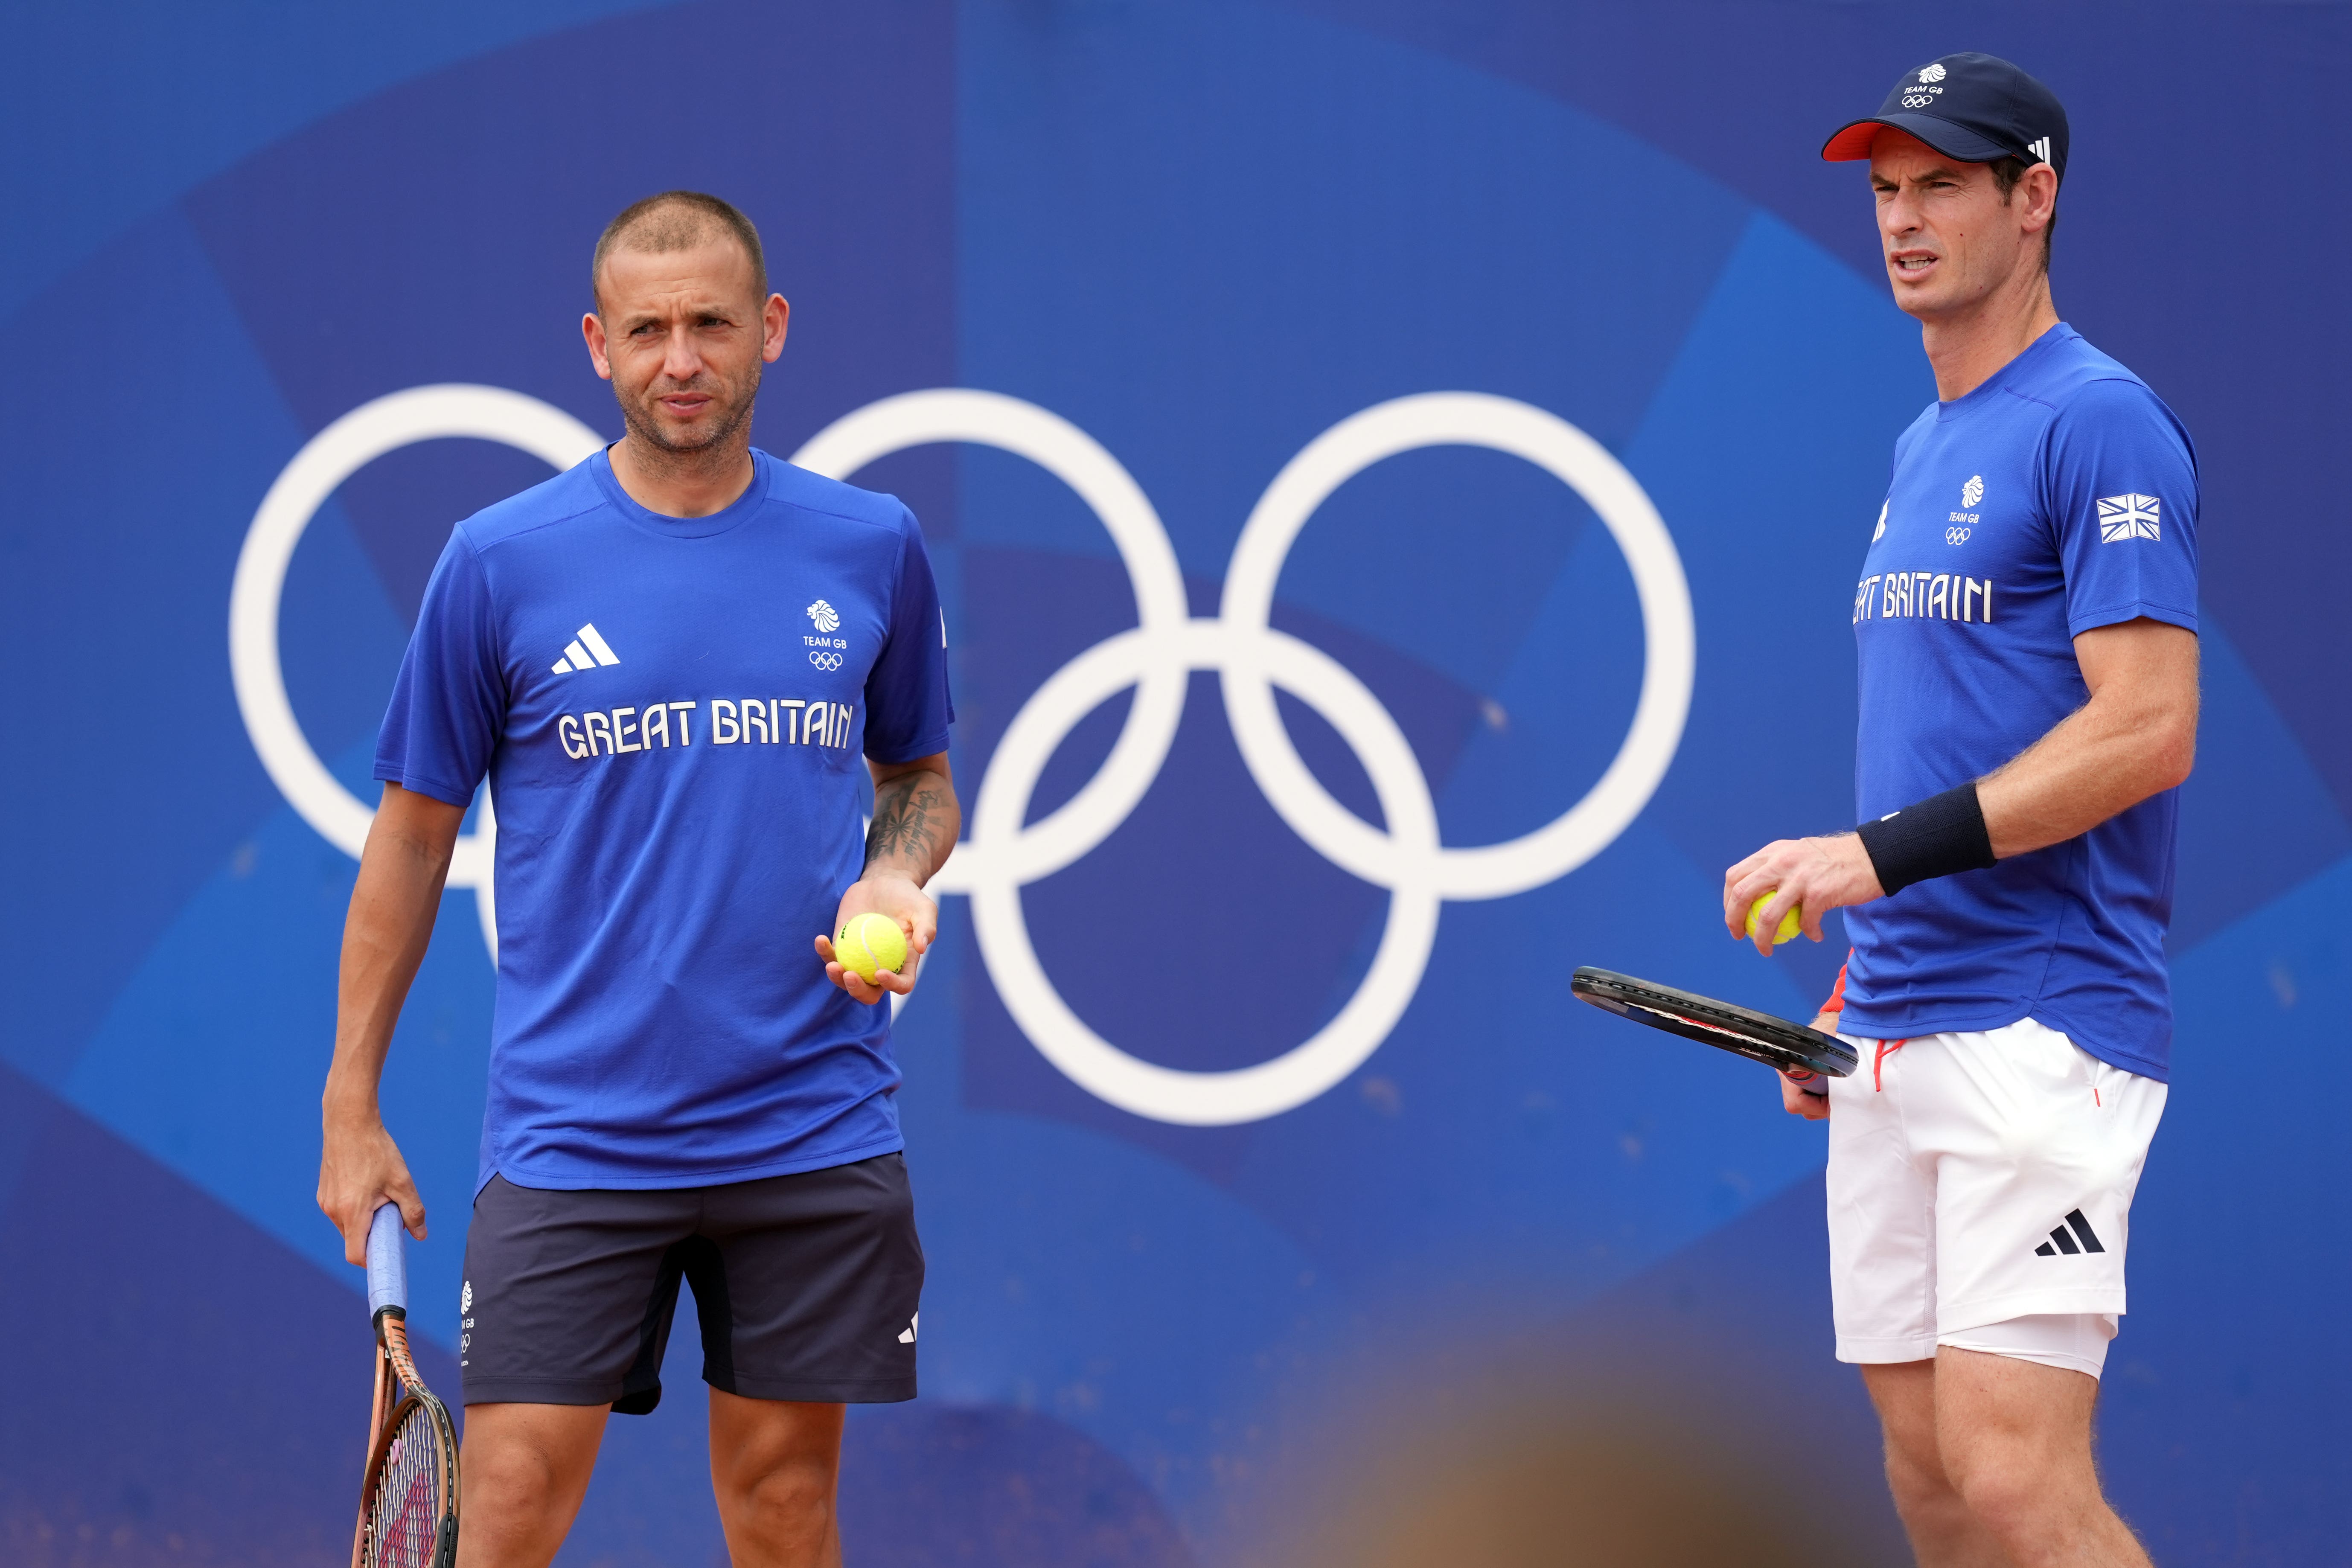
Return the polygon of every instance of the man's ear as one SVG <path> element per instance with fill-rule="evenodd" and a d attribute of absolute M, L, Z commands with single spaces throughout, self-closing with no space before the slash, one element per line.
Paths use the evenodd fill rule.
<path fill-rule="evenodd" d="M 790 308 L 787 300 L 779 293 L 771 293 L 762 308 L 762 359 L 772 363 L 780 357 L 787 335 Z"/>
<path fill-rule="evenodd" d="M 609 381 L 612 377 L 605 329 L 600 315 L 592 311 L 583 316 L 582 328 L 584 340 L 594 369 L 599 377 Z"/>
<path fill-rule="evenodd" d="M 2045 162 L 2030 167 L 2021 180 L 2015 195 L 2022 199 L 2024 210 L 2021 216 L 2030 232 L 2038 232 L 2048 225 L 2053 214 L 2059 183 L 2056 170 Z"/>

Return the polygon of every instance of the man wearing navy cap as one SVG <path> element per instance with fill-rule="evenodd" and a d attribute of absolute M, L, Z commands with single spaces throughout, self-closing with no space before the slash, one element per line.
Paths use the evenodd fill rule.
<path fill-rule="evenodd" d="M 1727 872 L 1724 913 L 1735 937 L 1758 897 L 1761 951 L 1790 908 L 1816 942 L 1824 912 L 1843 906 L 1853 951 L 1817 1027 L 1837 1028 L 1864 1056 L 1852 1078 L 1782 1087 L 1790 1111 L 1830 1121 L 1828 1199 L 1838 1358 L 1859 1363 L 1885 1429 L 1888 1480 L 1922 1565 L 2146 1565 L 2148 1558 L 2104 1499 L 2092 1460 L 2090 1422 L 2107 1346 L 2124 1311 L 2128 1209 L 2166 1097 L 2171 1020 L 2164 944 L 2173 888 L 2177 788 L 2191 769 L 2197 715 L 2197 468 L 2187 432 L 2144 383 L 2059 321 L 2047 269 L 2070 141 L 2064 110 L 2046 87 L 2007 61 L 1964 52 L 1907 69 L 1874 116 L 1843 126 L 1822 150 L 1829 161 L 1867 161 L 1895 302 L 1919 321 L 1939 396 L 1902 436 L 1853 597 L 1860 693 L 1856 831 L 1769 844 Z"/>

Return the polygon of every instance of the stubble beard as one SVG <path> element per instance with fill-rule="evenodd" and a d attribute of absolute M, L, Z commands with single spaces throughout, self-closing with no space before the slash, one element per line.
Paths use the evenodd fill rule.
<path fill-rule="evenodd" d="M 683 443 L 663 430 L 646 406 L 656 395 L 650 383 L 634 400 L 615 395 L 629 433 L 638 443 L 650 466 L 688 471 L 731 459 L 738 448 L 748 447 L 748 427 L 761 382 L 762 366 L 755 361 L 740 397 L 726 405 L 723 413 L 699 438 Z M 704 390 L 689 383 L 690 390 Z"/>

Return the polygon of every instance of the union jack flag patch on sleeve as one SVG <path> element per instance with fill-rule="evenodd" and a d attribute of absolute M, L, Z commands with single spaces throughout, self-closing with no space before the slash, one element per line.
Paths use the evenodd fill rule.
<path fill-rule="evenodd" d="M 2102 543 L 2135 539 L 2159 540 L 2159 500 L 2155 497 L 2134 492 L 2096 500 Z"/>

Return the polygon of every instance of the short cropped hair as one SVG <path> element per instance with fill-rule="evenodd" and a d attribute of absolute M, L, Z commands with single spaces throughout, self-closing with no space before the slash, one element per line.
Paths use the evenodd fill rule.
<path fill-rule="evenodd" d="M 601 274 L 610 252 L 621 247 L 658 254 L 692 248 L 716 230 L 731 235 L 743 247 L 751 264 L 757 299 L 764 300 L 769 289 L 762 246 L 756 227 L 740 209 L 719 196 L 697 191 L 673 190 L 645 197 L 625 208 L 609 222 L 598 239 L 592 258 L 592 293 L 601 312 Z"/>
<path fill-rule="evenodd" d="M 2023 159 L 2014 156 L 2004 156 L 1988 164 L 2002 203 L 2007 205 L 2015 188 L 2032 165 Z M 2048 272 L 2052 246 L 2058 219 L 2054 201 L 2053 211 L 2043 231 L 2042 270 Z"/>

